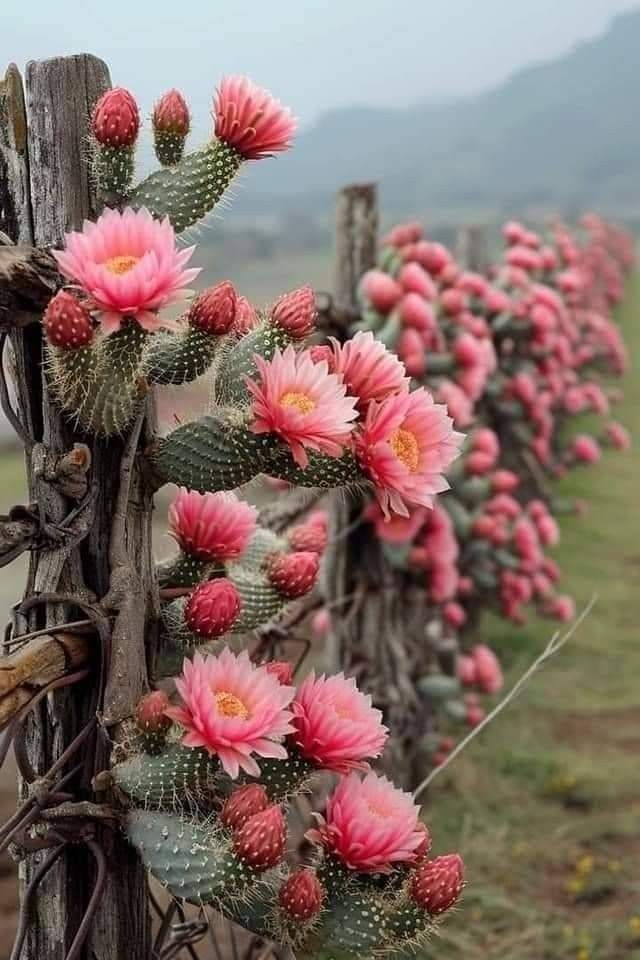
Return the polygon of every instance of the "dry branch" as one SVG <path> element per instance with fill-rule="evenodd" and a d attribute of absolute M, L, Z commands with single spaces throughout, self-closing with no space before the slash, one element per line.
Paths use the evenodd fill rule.
<path fill-rule="evenodd" d="M 31 697 L 35 693 L 51 682 L 77 669 L 86 663 L 90 655 L 91 644 L 87 637 L 71 633 L 58 633 L 54 635 L 45 634 L 28 641 L 17 651 L 0 659 L 0 726 L 5 725 Z"/>

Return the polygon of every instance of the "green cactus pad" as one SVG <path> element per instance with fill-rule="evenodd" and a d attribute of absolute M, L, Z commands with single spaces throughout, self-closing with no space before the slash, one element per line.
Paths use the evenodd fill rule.
<path fill-rule="evenodd" d="M 56 397 L 65 411 L 70 412 L 85 430 L 108 436 L 122 434 L 131 423 L 146 393 L 146 384 L 142 375 L 141 359 L 148 334 L 133 320 L 124 322 L 120 330 L 106 337 L 96 338 L 90 346 L 73 351 L 48 347 L 48 373 Z"/>
<path fill-rule="evenodd" d="M 233 628 L 234 633 L 252 630 L 266 623 L 281 613 L 290 602 L 279 593 L 268 581 L 264 575 L 260 575 L 256 571 L 238 566 L 228 569 L 229 578 L 236 588 L 240 596 L 241 608 L 240 615 Z"/>
<path fill-rule="evenodd" d="M 412 901 L 405 901 L 390 912 L 387 918 L 387 931 L 390 947 L 394 953 L 403 941 L 408 941 L 413 943 L 424 940 L 426 934 L 434 929 L 435 925 L 431 916 L 422 908 Z"/>
<path fill-rule="evenodd" d="M 179 233 L 196 224 L 212 211 L 237 173 L 243 161 L 242 156 L 232 147 L 222 142 L 208 142 L 204 147 L 185 156 L 177 163 L 154 172 L 137 186 L 131 196 L 131 204 L 136 208 L 146 207 L 156 218 L 169 217 L 175 231 Z"/>
<path fill-rule="evenodd" d="M 231 490 L 247 482 L 262 472 L 271 472 L 277 454 L 281 449 L 276 440 L 269 436 L 253 434 L 248 428 L 231 426 L 228 422 L 218 417 L 205 416 L 195 421 L 182 425 L 156 444 L 150 455 L 153 467 L 162 482 L 171 482 L 202 493 Z"/>
<path fill-rule="evenodd" d="M 343 951 L 356 957 L 365 957 L 382 947 L 388 935 L 385 902 L 371 893 L 354 890 L 345 894 L 340 899 L 332 899 L 323 916 L 323 923 L 311 939 L 327 957 L 334 956 L 333 950 Z"/>
<path fill-rule="evenodd" d="M 292 747 L 288 744 L 287 749 L 289 755 L 286 760 L 268 759 L 263 758 L 259 759 L 260 773 L 258 782 L 264 786 L 271 800 L 281 802 L 302 792 L 306 791 L 317 771 L 313 764 L 298 755 Z"/>
<path fill-rule="evenodd" d="M 258 326 L 243 337 L 220 359 L 215 378 L 215 398 L 218 403 L 236 405 L 250 403 L 250 395 L 245 385 L 245 376 L 257 380 L 257 370 L 254 360 L 256 354 L 267 360 L 271 359 L 278 348 L 282 350 L 293 341 L 281 327 L 264 319 Z"/>
<path fill-rule="evenodd" d="M 354 456 L 349 451 L 340 457 L 333 457 L 313 451 L 308 451 L 309 465 L 304 469 L 299 467 L 290 455 L 280 458 L 280 462 L 275 462 L 270 465 L 269 471 L 271 475 L 301 487 L 330 488 L 365 484 L 367 480 Z"/>
<path fill-rule="evenodd" d="M 158 580 L 161 587 L 182 587 L 193 586 L 206 579 L 210 578 L 218 572 L 221 576 L 223 572 L 221 568 L 217 568 L 209 562 L 200 560 L 179 550 L 176 555 L 157 565 L 156 571 Z"/>
<path fill-rule="evenodd" d="M 184 135 L 162 130 L 154 130 L 154 148 L 156 156 L 162 166 L 172 166 L 178 163 L 182 160 L 184 153 L 186 139 Z"/>
<path fill-rule="evenodd" d="M 96 184 L 98 196 L 107 206 L 118 206 L 126 199 L 130 191 L 134 172 L 135 160 L 134 146 L 104 146 L 95 142 L 94 147 L 92 170 Z"/>
<path fill-rule="evenodd" d="M 242 567 L 254 570 L 259 570 L 262 566 L 265 558 L 271 554 L 288 550 L 286 541 L 269 529 L 262 527 L 258 527 L 239 561 Z"/>
<path fill-rule="evenodd" d="M 212 903 L 219 907 L 225 902 L 231 904 L 239 897 L 255 877 L 255 873 L 233 854 L 227 834 L 217 825 L 201 823 L 174 814 L 157 811 L 133 811 L 127 816 L 126 829 L 129 840 L 138 851 L 149 870 L 175 897 L 197 904 Z"/>
<path fill-rule="evenodd" d="M 161 333 L 154 336 L 150 341 L 144 360 L 145 375 L 150 382 L 167 385 L 178 385 L 191 382 L 205 373 L 211 365 L 223 338 L 203 331 L 189 324 L 184 331 L 175 334 Z"/>
<path fill-rule="evenodd" d="M 113 767 L 111 772 L 115 783 L 131 800 L 148 808 L 165 808 L 174 810 L 212 797 L 220 772 L 219 762 L 203 749 L 173 744 L 159 754 L 137 754 Z"/>

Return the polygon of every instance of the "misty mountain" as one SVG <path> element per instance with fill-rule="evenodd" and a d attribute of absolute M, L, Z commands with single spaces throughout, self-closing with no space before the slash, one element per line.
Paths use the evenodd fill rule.
<path fill-rule="evenodd" d="M 299 135 L 294 150 L 277 160 L 256 165 L 247 188 L 238 198 L 238 212 L 320 211 L 337 188 L 349 181 L 375 179 L 382 184 L 385 207 L 398 213 L 466 207 L 508 209 L 534 204 L 543 208 L 594 205 L 601 209 L 619 211 L 638 206 L 640 177 L 640 86 L 637 79 L 640 56 L 640 8 L 617 17 L 602 36 L 579 45 L 560 58 L 526 67 L 496 88 L 473 97 L 436 103 L 427 100 L 402 110 L 353 107 L 327 112 L 315 125 Z"/>

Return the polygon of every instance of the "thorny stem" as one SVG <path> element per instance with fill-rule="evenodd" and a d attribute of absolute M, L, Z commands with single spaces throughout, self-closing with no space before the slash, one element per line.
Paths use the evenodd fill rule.
<path fill-rule="evenodd" d="M 502 701 L 465 737 L 461 740 L 443 763 L 433 769 L 414 791 L 413 796 L 416 800 L 420 795 L 453 761 L 484 728 L 488 726 L 516 697 L 540 668 L 565 645 L 589 614 L 596 602 L 598 595 L 594 595 L 586 607 L 563 636 L 557 630 L 542 652 L 519 679 Z"/>

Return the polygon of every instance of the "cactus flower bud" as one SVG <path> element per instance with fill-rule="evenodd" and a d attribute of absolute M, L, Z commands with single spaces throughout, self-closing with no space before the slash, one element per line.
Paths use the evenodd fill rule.
<path fill-rule="evenodd" d="M 230 629 L 239 616 L 241 606 L 238 591 L 232 582 L 225 577 L 201 583 L 190 595 L 185 608 L 184 615 L 186 623 L 192 631 L 200 636 L 210 639 L 220 636 Z"/>
<path fill-rule="evenodd" d="M 173 134 L 185 138 L 190 131 L 190 116 L 187 104 L 181 93 L 175 89 L 171 89 L 163 95 L 155 105 L 153 115 L 153 123 L 154 131 Z"/>
<path fill-rule="evenodd" d="M 293 666 L 289 661 L 274 660 L 264 664 L 267 672 L 274 676 L 282 686 L 290 686 L 293 682 Z"/>
<path fill-rule="evenodd" d="M 315 296 L 311 287 L 305 286 L 285 294 L 278 299 L 271 310 L 271 320 L 287 333 L 293 340 L 302 340 L 315 330 Z"/>
<path fill-rule="evenodd" d="M 284 856 L 286 845 L 286 826 L 281 807 L 277 805 L 273 805 L 250 817 L 242 827 L 235 832 L 233 840 L 235 851 L 241 859 L 256 871 L 266 870 L 278 864 Z"/>
<path fill-rule="evenodd" d="M 236 313 L 237 295 L 233 284 L 229 281 L 223 281 L 202 292 L 192 303 L 188 315 L 189 323 L 206 333 L 213 335 L 222 335 L 228 333 L 233 326 Z"/>
<path fill-rule="evenodd" d="M 415 902 L 433 916 L 441 914 L 450 908 L 459 898 L 464 882 L 464 865 L 461 857 L 457 854 L 451 854 L 438 857 L 423 864 L 412 873 L 410 885 L 410 896 Z"/>
<path fill-rule="evenodd" d="M 316 916 L 321 909 L 325 894 L 324 889 L 313 870 L 309 868 L 303 867 L 292 873 L 282 885 L 279 894 L 279 900 L 282 910 L 290 919 L 298 921 L 306 921 Z"/>
<path fill-rule="evenodd" d="M 75 350 L 88 345 L 92 341 L 94 332 L 90 313 L 84 305 L 80 303 L 76 297 L 64 290 L 60 290 L 49 303 L 44 314 L 43 320 L 48 341 L 51 345 L 66 350 Z"/>
<path fill-rule="evenodd" d="M 165 166 L 171 166 L 178 163 L 182 158 L 184 152 L 185 142 L 190 129 L 190 116 L 188 107 L 184 98 L 179 91 L 172 89 L 164 94 L 155 105 L 152 119 L 154 135 L 155 152 L 161 164 Z"/>
<path fill-rule="evenodd" d="M 251 783 L 236 788 L 225 801 L 220 814 L 220 820 L 226 826 L 235 831 L 241 828 L 250 818 L 266 809 L 269 805 L 268 795 L 264 786 L 256 783 Z"/>
<path fill-rule="evenodd" d="M 92 132 L 95 139 L 102 147 L 131 147 L 136 142 L 140 126 L 139 110 L 136 101 L 129 91 L 121 87 L 115 87 L 105 92 L 96 103 L 93 111 L 91 123 Z"/>
<path fill-rule="evenodd" d="M 281 553 L 273 555 L 269 560 L 267 568 L 267 574 L 272 585 L 287 599 L 296 599 L 302 597 L 312 589 L 317 579 L 319 564 L 318 554 L 308 551 L 285 554 Z"/>
<path fill-rule="evenodd" d="M 241 337 L 245 335 L 255 328 L 259 321 L 256 310 L 247 298 L 241 296 L 237 298 L 235 318 L 233 325 L 233 331 L 237 336 Z"/>
<path fill-rule="evenodd" d="M 170 703 L 168 696 L 164 691 L 156 690 L 141 698 L 136 709 L 136 724 L 142 733 L 162 734 L 166 733 L 173 723 L 165 712 Z"/>

